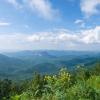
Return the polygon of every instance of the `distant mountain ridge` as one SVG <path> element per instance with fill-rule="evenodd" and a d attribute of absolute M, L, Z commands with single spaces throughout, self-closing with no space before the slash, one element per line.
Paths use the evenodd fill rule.
<path fill-rule="evenodd" d="M 34 56 L 43 57 L 41 56 L 45 57 L 43 56 L 48 57 L 53 57 L 53 55 L 51 55 L 46 51 L 38 51 L 40 50 L 36 51 L 26 50 L 24 51 L 15 52 L 7 53 L 3 53 L 6 55 L 12 57 L 16 57 L 20 58 L 25 57 L 32 57 Z"/>
<path fill-rule="evenodd" d="M 0 54 L 0 76 L 3 77 L 7 77 L 12 78 L 18 77 L 22 79 L 25 78 L 30 78 L 28 77 L 32 76 L 33 72 L 38 71 L 42 74 L 47 73 L 54 73 L 58 71 L 61 67 L 66 67 L 71 70 L 74 70 L 76 65 L 78 64 L 90 67 L 94 65 L 97 61 L 100 61 L 100 53 L 98 52 L 92 52 L 70 51 L 60 51 L 46 50 L 48 51 L 42 50 L 34 51 L 26 50 L 28 51 L 24 51 L 16 52 L 6 53 Z"/>
<path fill-rule="evenodd" d="M 67 51 L 69 50 L 65 51 L 65 50 L 60 51 L 54 50 L 25 50 L 23 51 L 14 52 L 6 53 L 8 52 L 3 53 L 3 54 L 14 57 L 23 56 L 34 56 L 32 55 L 41 56 L 58 56 L 56 57 L 61 56 L 74 56 L 87 55 L 87 56 L 90 55 L 88 56 L 93 55 L 93 56 L 96 55 L 97 57 L 98 53 L 100 57 L 100 52 L 95 52 L 97 51 L 93 52 L 95 51 Z"/>
<path fill-rule="evenodd" d="M 0 71 L 3 71 L 4 70 L 6 74 L 8 70 L 9 71 L 11 72 L 14 71 L 15 68 L 16 70 L 20 68 L 21 70 L 22 66 L 28 65 L 29 64 L 24 61 L 20 59 L 16 58 L 10 57 L 0 54 Z"/>

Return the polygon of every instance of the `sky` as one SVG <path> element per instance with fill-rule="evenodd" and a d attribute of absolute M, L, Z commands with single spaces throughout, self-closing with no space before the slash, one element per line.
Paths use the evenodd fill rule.
<path fill-rule="evenodd" d="M 26 50 L 73 50 L 100 51 L 100 0 L 0 0 L 0 51 L 7 51 Z"/>

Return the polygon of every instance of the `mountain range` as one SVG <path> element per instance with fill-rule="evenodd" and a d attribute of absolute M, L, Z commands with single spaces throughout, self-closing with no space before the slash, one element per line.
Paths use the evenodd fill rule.
<path fill-rule="evenodd" d="M 75 69 L 77 64 L 79 64 L 83 66 L 90 67 L 94 65 L 95 63 L 100 61 L 100 52 L 94 52 L 78 51 L 63 51 L 47 50 L 37 50 L 33 51 L 29 50 L 24 50 L 26 51 L 12 52 L 9 53 L 5 52 L 0 54 L 0 78 L 4 78 L 17 79 L 26 79 L 31 78 L 33 73 L 36 71 L 41 72 L 39 73 L 44 74 L 48 73 L 51 74 L 55 73 L 62 67 L 66 67 L 70 70 L 74 70 Z"/>

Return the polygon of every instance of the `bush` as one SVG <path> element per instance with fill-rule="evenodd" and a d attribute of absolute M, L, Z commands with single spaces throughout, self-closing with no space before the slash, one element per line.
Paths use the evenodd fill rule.
<path fill-rule="evenodd" d="M 96 71 L 97 70 L 92 71 L 92 73 L 91 74 L 91 70 L 89 70 L 79 67 L 76 71 L 74 75 L 72 72 L 72 74 L 68 72 L 69 71 L 65 68 L 63 68 L 57 73 L 59 74 L 51 75 L 45 75 L 43 76 L 38 73 L 35 73 L 34 78 L 29 85 L 29 87 L 26 85 L 24 85 L 24 89 L 25 88 L 22 92 L 19 93 L 15 92 L 17 94 L 11 96 L 10 99 L 6 97 L 10 96 L 11 95 L 7 95 L 8 91 L 10 91 L 9 88 L 6 87 L 7 90 L 8 88 L 7 92 L 3 92 L 3 93 L 6 93 L 2 95 L 2 99 L 0 99 L 1 100 L 100 100 L 100 75 L 98 74 L 92 74 L 95 73 Z M 7 86 L 9 82 L 7 81 L 6 81 L 7 83 L 6 82 Z M 3 91 L 5 90 L 2 86 Z M 5 86 L 4 84 L 3 86 Z"/>

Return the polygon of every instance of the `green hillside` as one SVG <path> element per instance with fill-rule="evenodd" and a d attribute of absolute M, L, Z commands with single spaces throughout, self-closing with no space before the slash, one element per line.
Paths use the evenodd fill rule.
<path fill-rule="evenodd" d="M 14 79 L 18 80 L 31 79 L 33 74 L 33 73 L 37 71 L 43 75 L 47 73 L 48 74 L 52 74 L 57 73 L 62 66 L 66 67 L 68 70 L 73 71 L 75 70 L 77 64 L 79 64 L 87 68 L 92 67 L 93 67 L 95 63 L 100 61 L 100 57 L 99 52 L 91 52 L 69 51 L 22 51 L 18 52 L 6 53 L 0 54 L 0 78 L 5 79 L 3 78 Z"/>
<path fill-rule="evenodd" d="M 78 65 L 75 71 L 75 72 L 72 73 L 65 68 L 61 68 L 58 73 L 52 75 L 44 74 L 46 75 L 41 75 L 38 73 L 34 73 L 34 77 L 30 80 L 20 81 L 16 83 L 12 81 L 7 79 L 1 80 L 0 81 L 0 100 L 100 100 L 100 63 L 97 63 L 94 68 L 88 69 L 81 67 L 83 66 Z"/>

